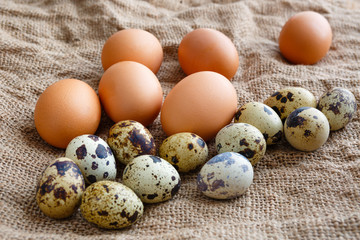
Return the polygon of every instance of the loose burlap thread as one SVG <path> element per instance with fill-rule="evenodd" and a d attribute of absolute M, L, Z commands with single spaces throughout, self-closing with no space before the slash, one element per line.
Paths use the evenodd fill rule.
<path fill-rule="evenodd" d="M 344 87 L 352 91 L 359 102 L 360 96 L 359 82 L 360 76 L 360 19 L 359 2 L 314 0 L 297 1 L 287 0 L 266 1 L 258 0 L 238 1 L 174 0 L 128 1 L 124 0 L 94 1 L 16 1 L 0 2 L 0 222 L 0 238 L 7 239 L 222 239 L 360 239 L 360 115 L 358 110 L 352 122 L 343 129 L 332 133 L 324 146 L 313 152 L 303 152 L 295 150 L 285 141 L 268 148 L 265 157 L 254 167 L 254 182 L 244 195 L 236 199 L 224 201 L 212 200 L 202 195 L 196 188 L 196 172 L 181 174 L 182 184 L 180 191 L 172 200 L 158 204 L 146 205 L 144 215 L 139 222 L 126 229 L 112 231 L 100 229 L 84 220 L 79 211 L 68 219 L 54 220 L 47 217 L 40 211 L 35 201 L 36 182 L 49 161 L 64 155 L 64 150 L 54 148 L 43 141 L 36 132 L 33 119 L 35 104 L 40 94 L 52 83 L 65 78 L 77 78 L 87 83 L 97 91 L 99 81 L 103 73 L 100 59 L 102 47 L 107 38 L 118 30 L 129 28 L 141 28 L 154 34 L 162 44 L 164 52 L 164 60 L 157 75 L 163 88 L 164 96 L 185 76 L 177 60 L 177 48 L 183 36 L 194 29 L 202 27 L 214 28 L 224 33 L 234 42 L 239 54 L 240 66 L 232 82 L 237 91 L 239 106 L 250 101 L 263 101 L 273 92 L 287 86 L 299 86 L 308 89 L 318 98 L 326 91 L 334 87 Z M 320 13 L 328 19 L 333 31 L 333 41 L 329 52 L 319 63 L 310 66 L 293 65 L 284 60 L 279 52 L 277 40 L 281 29 L 286 20 L 296 12 L 311 10 Z M 158 145 L 166 138 L 158 118 L 149 128 Z M 112 122 L 103 111 L 101 123 L 96 133 L 105 140 Z M 216 154 L 213 140 L 208 143 L 211 157 Z"/>

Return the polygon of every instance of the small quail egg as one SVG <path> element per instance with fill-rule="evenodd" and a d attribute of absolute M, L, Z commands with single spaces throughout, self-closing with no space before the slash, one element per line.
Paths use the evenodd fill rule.
<path fill-rule="evenodd" d="M 36 200 L 39 207 L 44 214 L 52 218 L 58 219 L 70 217 L 78 208 L 81 202 L 81 197 L 85 189 L 85 184 L 84 179 L 78 166 L 70 159 L 62 157 L 54 160 L 49 165 L 44 171 L 37 186 L 36 195 Z"/>
<path fill-rule="evenodd" d="M 270 145 L 278 142 L 281 140 L 283 133 L 283 124 L 280 118 L 276 112 L 268 106 L 262 103 L 258 102 L 251 102 L 245 104 L 239 108 L 235 115 L 234 122 L 237 123 L 241 122 L 250 124 L 254 126 L 260 130 L 264 136 L 266 143 Z"/>
<path fill-rule="evenodd" d="M 199 136 L 193 133 L 185 132 L 175 134 L 165 139 L 161 145 L 159 149 L 159 156 L 166 160 L 170 163 L 180 172 L 187 172 L 194 169 L 199 166 L 205 163 L 207 159 L 208 155 L 208 148 L 205 141 Z"/>
<path fill-rule="evenodd" d="M 265 155 L 266 149 L 266 142 L 264 137 L 262 133 L 255 127 L 249 124 L 245 123 L 231 123 L 220 130 L 216 136 L 215 141 L 218 153 L 231 152 L 236 152 L 244 156 L 254 165 Z"/>
<path fill-rule="evenodd" d="M 330 91 L 324 94 L 319 100 L 317 108 L 323 113 L 324 113 L 328 120 L 330 125 L 330 130 L 333 131 L 338 130 L 346 126 L 351 120 L 357 108 L 356 100 L 353 94 L 349 90 L 342 88 L 335 88 Z"/>
<path fill-rule="evenodd" d="M 253 168 L 251 163 L 245 157 L 240 154 L 232 152 L 226 152 L 217 155 L 208 161 L 201 169 L 197 177 L 197 185 L 199 190 L 205 195 L 211 198 L 220 199 L 230 199 L 235 198 L 243 194 L 249 187 L 252 183 L 253 179 Z"/>
<path fill-rule="evenodd" d="M 111 150 L 107 143 L 103 140 L 97 136 L 93 135 L 81 135 L 71 140 L 66 149 L 65 156 L 73 160 L 79 167 L 87 183 L 91 184 L 97 181 L 104 180 L 115 180 L 117 171 L 116 170 L 116 166 L 115 159 Z"/>
<path fill-rule="evenodd" d="M 288 87 L 277 91 L 274 93 L 263 102 L 269 106 L 280 116 L 281 120 L 285 120 L 289 114 L 298 108 L 303 107 L 314 107 L 315 109 L 317 103 L 314 95 L 306 89 L 299 87 Z"/>
<path fill-rule="evenodd" d="M 329 123 L 325 115 L 321 112 L 315 108 L 309 107 L 301 107 L 292 112 L 287 118 L 285 122 L 284 128 L 285 136 L 286 140 L 295 148 L 299 150 L 306 151 L 313 151 L 319 148 L 327 141 L 329 134 Z"/>
<path fill-rule="evenodd" d="M 109 136 L 107 141 L 116 158 L 120 163 L 127 164 L 134 158 L 138 156 L 147 154 L 152 155 L 156 155 L 156 148 L 154 139 L 148 129 L 144 127 L 141 123 L 131 120 L 125 120 L 117 123 L 112 126 L 109 132 Z"/>
<path fill-rule="evenodd" d="M 144 205 L 138 197 L 131 189 L 120 183 L 112 181 L 102 180 L 104 181 L 99 181 L 89 186 L 84 192 L 80 208 L 82 216 L 89 222 L 93 223 L 102 228 L 111 229 L 120 229 L 131 225 L 140 219 L 143 214 Z"/>
<path fill-rule="evenodd" d="M 154 203 L 163 202 L 170 199 L 178 192 L 181 182 L 179 174 L 173 166 L 168 162 L 156 156 L 150 155 L 144 155 L 134 158 L 125 168 L 123 174 L 123 183 L 134 191 L 144 203 Z"/>

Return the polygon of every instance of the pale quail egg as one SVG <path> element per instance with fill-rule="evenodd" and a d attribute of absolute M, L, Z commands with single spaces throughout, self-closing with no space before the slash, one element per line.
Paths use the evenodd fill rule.
<path fill-rule="evenodd" d="M 218 153 L 231 152 L 236 152 L 244 156 L 254 165 L 265 155 L 266 149 L 266 142 L 264 137 L 262 133 L 255 127 L 249 124 L 245 123 L 231 123 L 220 130 L 216 136 L 215 141 Z"/>
<path fill-rule="evenodd" d="M 251 163 L 243 156 L 237 153 L 231 152 L 226 152 L 217 155 L 208 161 L 201 169 L 197 177 L 197 185 L 199 190 L 206 196 L 217 199 L 229 199 L 237 197 L 243 194 L 249 187 L 252 183 L 253 179 L 253 168 Z"/>
<path fill-rule="evenodd" d="M 250 124 L 254 126 L 260 130 L 264 136 L 266 143 L 270 145 L 278 142 L 281 140 L 283 133 L 283 124 L 280 118 L 276 112 L 268 106 L 262 103 L 258 102 L 251 102 L 245 104 L 239 108 L 235 115 L 234 122 L 237 123 L 241 122 Z"/>
<path fill-rule="evenodd" d="M 292 112 L 287 118 L 285 122 L 284 129 L 286 140 L 295 148 L 299 150 L 306 151 L 311 151 L 315 150 L 319 148 L 327 141 L 329 134 L 330 129 L 328 120 L 324 114 L 315 108 L 309 107 L 301 107 Z"/>
<path fill-rule="evenodd" d="M 109 132 L 109 136 L 107 141 L 117 160 L 121 163 L 126 165 L 134 158 L 138 156 L 147 154 L 152 155 L 156 155 L 156 148 L 154 139 L 148 129 L 144 127 L 141 123 L 131 120 L 125 120 L 117 123 L 112 126 Z"/>
<path fill-rule="evenodd" d="M 330 130 L 333 131 L 338 130 L 344 127 L 350 122 L 354 115 L 356 111 L 357 107 L 356 100 L 353 94 L 349 90 L 342 88 L 335 88 L 330 91 L 324 94 L 319 100 L 317 108 L 326 116 L 329 122 L 330 126 Z"/>
<path fill-rule="evenodd" d="M 206 142 L 199 136 L 193 133 L 185 132 L 175 134 L 165 139 L 161 145 L 159 149 L 159 156 L 164 159 L 171 163 L 179 172 L 187 172 L 194 169 L 199 166 L 203 164 L 207 161 L 208 153 L 208 148 Z"/>
<path fill-rule="evenodd" d="M 173 166 L 168 162 L 156 156 L 150 155 L 144 155 L 134 158 L 125 168 L 123 174 L 123 183 L 134 191 L 144 203 L 156 203 L 165 201 L 171 199 L 179 190 L 181 182 L 179 174 Z"/>
<path fill-rule="evenodd" d="M 115 180 L 117 171 L 116 170 L 116 166 L 115 159 L 111 150 L 107 143 L 103 140 L 97 136 L 93 135 L 81 135 L 71 140 L 66 149 L 65 156 L 71 159 L 78 165 L 80 169 L 83 174 L 85 181 L 90 184 L 102 180 Z"/>
<path fill-rule="evenodd" d="M 143 204 L 136 194 L 129 188 L 119 182 L 103 180 L 105 181 L 99 181 L 89 186 L 84 192 L 80 208 L 82 216 L 89 222 L 93 223 L 102 228 L 111 229 L 120 229 L 131 225 L 140 219 L 143 214 L 144 205 Z"/>
<path fill-rule="evenodd" d="M 299 87 L 288 87 L 277 91 L 274 93 L 263 102 L 269 106 L 280 116 L 281 120 L 285 120 L 289 114 L 298 108 L 303 107 L 314 107 L 315 109 L 317 103 L 314 95 L 306 89 Z"/>
<path fill-rule="evenodd" d="M 76 163 L 70 159 L 62 157 L 54 160 L 49 165 L 44 171 L 37 186 L 36 195 L 36 200 L 39 207 L 44 214 L 52 218 L 59 219 L 71 216 L 78 208 L 81 202 L 81 197 L 85 188 L 85 182 L 80 170 Z"/>

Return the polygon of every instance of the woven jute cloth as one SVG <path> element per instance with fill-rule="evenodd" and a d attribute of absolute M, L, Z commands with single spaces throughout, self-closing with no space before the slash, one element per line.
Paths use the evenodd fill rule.
<path fill-rule="evenodd" d="M 179 192 L 172 200 L 158 204 L 147 204 L 142 218 L 129 228 L 118 230 L 103 230 L 84 220 L 78 210 L 72 217 L 62 220 L 54 220 L 47 217 L 39 210 L 35 200 L 36 185 L 41 173 L 51 160 L 64 156 L 64 151 L 51 146 L 41 139 L 34 126 L 34 110 L 36 102 L 42 92 L 52 83 L 65 78 L 77 78 L 87 83 L 97 91 L 99 81 L 103 73 L 100 56 L 103 45 L 108 37 L 121 29 L 138 28 L 149 31 L 159 39 L 164 51 L 164 60 L 157 75 L 166 96 L 174 85 L 185 77 L 177 59 L 177 49 L 184 35 L 197 28 L 204 27 L 216 29 L 222 32 L 232 40 L 238 50 L 240 65 L 232 83 L 237 90 L 239 106 L 251 101 L 263 101 L 275 91 L 288 86 L 305 87 L 318 98 L 326 91 L 334 87 L 344 87 L 353 92 L 359 104 L 360 96 L 360 19 L 359 2 L 346 1 L 304 0 L 300 1 L 284 0 L 267 1 L 257 0 L 240 1 L 172 0 L 133 1 L 129 0 L 83 1 L 57 0 L 21 1 L 1 0 L 0 6 L 0 239 L 360 239 L 360 113 L 358 109 L 351 123 L 341 130 L 331 133 L 327 142 L 318 150 L 311 152 L 302 152 L 294 149 L 285 140 L 274 146 L 268 147 L 265 157 L 254 167 L 254 182 L 244 195 L 235 199 L 223 201 L 213 200 L 202 195 L 196 185 L 197 172 L 181 174 L 182 184 Z M 333 41 L 328 54 L 319 62 L 310 66 L 289 64 L 280 54 L 278 44 L 279 33 L 286 20 L 294 14 L 306 10 L 319 11 L 329 22 L 333 31 Z M 113 123 L 103 111 L 101 123 L 96 134 L 105 140 Z M 158 118 L 149 128 L 158 145 L 166 138 Z M 217 153 L 212 139 L 208 144 L 210 151 L 209 159 Z"/>

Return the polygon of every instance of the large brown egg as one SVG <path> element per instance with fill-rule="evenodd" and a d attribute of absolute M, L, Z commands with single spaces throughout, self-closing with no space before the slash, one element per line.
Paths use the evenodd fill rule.
<path fill-rule="evenodd" d="M 159 114 L 163 98 L 162 88 L 155 74 L 147 67 L 139 63 L 131 61 L 125 61 L 114 64 L 104 72 L 99 84 L 99 94 L 101 102 L 107 114 L 115 123 L 124 120 L 134 120 L 139 122 L 146 126 L 151 124 Z"/>
<path fill-rule="evenodd" d="M 305 11 L 294 15 L 286 22 L 281 31 L 279 38 L 279 47 L 282 54 L 287 60 L 295 64 L 303 64 L 308 65 L 316 63 L 325 56 L 329 49 L 332 41 L 332 31 L 329 22 L 323 16 L 318 13 L 310 11 Z"/>
<path fill-rule="evenodd" d="M 74 138 L 80 135 L 87 134 L 94 134 L 97 129 L 100 122 L 101 114 L 101 107 L 99 99 L 96 93 L 89 85 L 82 81 L 75 79 L 65 79 L 57 82 L 48 87 L 40 96 L 36 105 L 34 115 L 35 126 L 39 134 L 45 141 L 54 146 L 60 148 L 66 148 L 69 142 Z"/>
<path fill-rule="evenodd" d="M 206 141 L 214 137 L 221 128 L 230 123 L 236 111 L 237 105 L 237 97 L 236 90 L 228 79 L 218 73 L 207 71 L 203 71 L 192 74 L 186 77 L 177 84 L 169 93 L 166 97 L 161 110 L 161 121 L 163 129 L 168 136 L 181 132 L 191 132 L 197 134 Z"/>
<path fill-rule="evenodd" d="M 101 59 L 104 70 L 106 70 L 112 65 L 118 62 L 123 61 L 133 61 L 138 62 L 146 66 L 150 69 L 156 74 L 160 68 L 163 58 L 163 52 L 162 47 L 158 39 L 152 34 L 146 31 L 139 29 L 126 29 L 115 33 L 106 41 L 103 47 L 102 52 Z"/>

